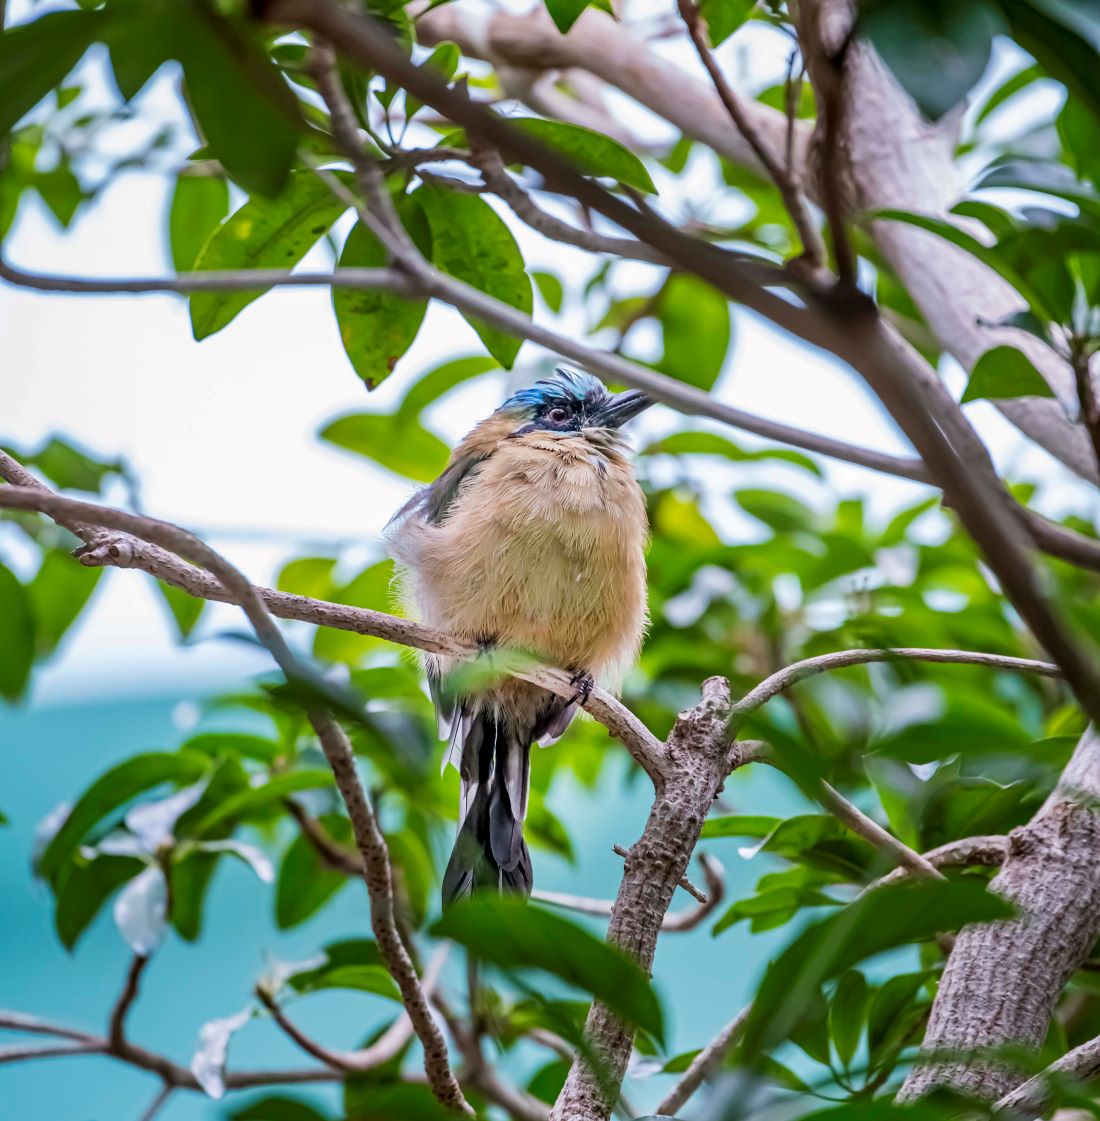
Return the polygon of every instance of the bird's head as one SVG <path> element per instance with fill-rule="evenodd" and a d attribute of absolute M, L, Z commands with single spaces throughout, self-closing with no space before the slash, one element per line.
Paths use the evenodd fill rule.
<path fill-rule="evenodd" d="M 514 394 L 501 405 L 495 414 L 515 421 L 515 428 L 510 435 L 519 436 L 538 431 L 563 435 L 584 435 L 586 431 L 605 431 L 617 429 L 654 403 L 652 398 L 636 389 L 614 394 L 610 393 L 600 380 L 590 374 L 558 367 L 554 375 Z"/>

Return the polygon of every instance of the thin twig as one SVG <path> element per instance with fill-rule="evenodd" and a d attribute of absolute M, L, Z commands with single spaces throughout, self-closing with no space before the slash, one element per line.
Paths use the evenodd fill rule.
<path fill-rule="evenodd" d="M 984 652 L 926 648 L 892 648 L 888 649 L 856 649 L 833 652 L 799 661 L 785 667 L 758 684 L 733 705 L 731 725 L 736 729 L 755 711 L 779 694 L 805 679 L 829 671 L 865 664 L 898 661 L 915 661 L 928 663 L 973 665 L 1011 672 L 1036 674 L 1044 677 L 1059 678 L 1063 676 L 1061 669 L 1052 663 Z"/>
<path fill-rule="evenodd" d="M 404 274 L 389 268 L 344 268 L 325 273 L 304 272 L 298 273 L 283 269 L 249 269 L 183 273 L 173 276 L 100 279 L 30 273 L 0 260 L 0 278 L 13 285 L 43 292 L 96 295 L 250 291 L 278 287 L 320 287 L 391 291 L 414 295 L 414 287 Z"/>
<path fill-rule="evenodd" d="M 158 1092 L 147 1107 L 140 1116 L 138 1121 L 152 1121 L 167 1102 L 171 1095 L 174 1091 L 174 1087 L 165 1084 Z"/>
<path fill-rule="evenodd" d="M 662 932 L 686 932 L 696 929 L 714 912 L 726 896 L 722 865 L 708 854 L 700 853 L 699 858 L 703 868 L 708 890 L 705 895 L 684 878 L 679 883 L 700 900 L 697 906 L 676 912 L 669 912 L 664 915 L 661 925 Z M 531 898 L 544 903 L 580 913 L 603 917 L 610 917 L 615 901 L 536 889 L 531 893 Z"/>
<path fill-rule="evenodd" d="M 678 886 L 680 887 L 699 902 L 703 904 L 708 902 L 706 894 L 701 890 L 685 875 L 680 877 L 678 881 Z M 625 860 L 629 859 L 630 853 L 626 848 L 618 844 L 612 844 L 612 852 Z"/>
<path fill-rule="evenodd" d="M 1088 434 L 1099 466 L 1100 466 L 1100 401 L 1097 396 L 1096 388 L 1091 367 L 1092 354 L 1086 345 L 1075 343 L 1072 349 L 1071 362 L 1080 411 L 1080 419 Z"/>
<path fill-rule="evenodd" d="M 1090 1080 L 1100 1074 L 1100 1037 L 1095 1037 L 1069 1051 L 1041 1072 L 998 1100 L 993 1108 L 994 1113 L 1014 1114 L 1031 1118 L 1043 1113 L 1051 1101 L 1053 1090 L 1059 1080 Z"/>
<path fill-rule="evenodd" d="M 936 868 L 981 866 L 996 867 L 1003 863 L 1007 857 L 1009 845 L 1008 837 L 1003 835 L 990 835 L 969 837 L 946 843 L 922 854 L 923 859 Z M 907 879 L 913 875 L 913 869 L 903 866 L 894 869 L 871 884 L 866 890 L 870 890 Z"/>
<path fill-rule="evenodd" d="M 311 710 L 308 716 L 331 768 L 348 813 L 363 862 L 363 877 L 370 899 L 371 925 L 382 961 L 398 985 L 408 1016 L 423 1047 L 424 1068 L 435 1095 L 446 1105 L 470 1116 L 474 1115 L 450 1067 L 445 1040 L 431 1012 L 411 959 L 401 939 L 395 919 L 392 868 L 387 845 L 358 775 L 353 750 L 345 732 L 332 716 L 323 710 Z"/>
<path fill-rule="evenodd" d="M 736 1043 L 751 1010 L 751 1005 L 741 1010 L 695 1057 L 687 1069 L 654 1110 L 656 1116 L 672 1116 L 685 1104 L 704 1082 L 708 1080 L 719 1068 Z"/>
<path fill-rule="evenodd" d="M 789 155 L 785 164 L 778 158 L 745 110 L 740 98 L 727 81 L 710 47 L 705 22 L 694 0 L 678 0 L 678 8 L 697 53 L 730 117 L 757 157 L 778 189 L 802 243 L 802 257 L 810 269 L 818 269 L 824 264 L 825 254 L 823 242 L 797 181 L 792 173 Z"/>
<path fill-rule="evenodd" d="M 147 956 L 135 953 L 131 958 L 123 988 L 109 1016 L 108 1029 L 108 1039 L 112 1048 L 116 1050 L 121 1049 L 125 1042 L 125 1022 L 129 1011 L 138 996 L 142 974 L 149 960 Z"/>
<path fill-rule="evenodd" d="M 365 1072 L 376 1068 L 394 1059 L 413 1035 L 413 1025 L 407 1011 L 403 1012 L 375 1042 L 357 1051 L 346 1051 L 329 1049 L 311 1039 L 289 1019 L 279 1006 L 273 994 L 262 985 L 257 985 L 255 995 L 270 1012 L 278 1025 L 301 1049 L 327 1066 L 346 1072 Z M 437 949 L 420 982 L 420 986 L 426 998 L 431 999 L 437 985 L 450 948 L 444 944 Z"/>

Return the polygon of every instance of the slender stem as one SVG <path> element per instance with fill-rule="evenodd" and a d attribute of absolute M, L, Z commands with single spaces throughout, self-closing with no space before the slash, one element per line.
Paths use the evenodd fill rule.
<path fill-rule="evenodd" d="M 704 20 L 694 0 L 678 0 L 678 8 L 697 53 L 729 115 L 777 187 L 802 242 L 802 257 L 811 269 L 821 268 L 825 260 L 824 244 L 791 169 L 790 148 L 791 130 L 788 130 L 788 148 L 786 161 L 781 161 L 775 154 L 725 77 L 711 49 Z"/>
<path fill-rule="evenodd" d="M 139 993 L 142 975 L 149 961 L 149 957 L 135 953 L 131 958 L 123 988 L 109 1016 L 108 1039 L 113 1050 L 119 1050 L 125 1045 L 125 1024 L 126 1018 Z"/>
<path fill-rule="evenodd" d="M 787 666 L 762 681 L 737 702 L 732 708 L 732 725 L 736 729 L 756 710 L 779 694 L 805 679 L 829 671 L 865 664 L 898 661 L 915 661 L 939 664 L 954 664 L 973 665 L 1012 672 L 1031 673 L 1046 677 L 1059 678 L 1063 676 L 1061 669 L 1052 663 L 997 654 L 971 651 L 927 648 L 892 648 L 888 649 L 856 649 L 834 652 L 802 660 Z"/>
<path fill-rule="evenodd" d="M 695 1057 L 687 1069 L 654 1110 L 656 1116 L 672 1116 L 685 1104 L 704 1082 L 708 1080 L 721 1066 L 726 1057 L 735 1045 L 752 1009 L 750 1004 L 740 1011 Z"/>
<path fill-rule="evenodd" d="M 1100 401 L 1098 397 L 1091 367 L 1092 354 L 1086 346 L 1076 343 L 1072 346 L 1071 363 L 1079 404 L 1081 421 L 1089 436 L 1099 467 L 1100 465 Z"/>

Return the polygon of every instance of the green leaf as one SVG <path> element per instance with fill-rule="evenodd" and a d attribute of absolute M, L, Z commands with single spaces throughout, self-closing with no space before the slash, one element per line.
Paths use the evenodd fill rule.
<path fill-rule="evenodd" d="M 13 703 L 21 698 L 28 683 L 35 655 L 36 642 L 34 610 L 28 590 L 22 585 L 11 570 L 0 564 L 0 633 L 0 697 Z"/>
<path fill-rule="evenodd" d="M 1042 68 L 1033 64 L 1022 68 L 1005 81 L 988 97 L 975 117 L 975 125 L 979 125 L 995 111 L 1017 94 L 1044 76 Z"/>
<path fill-rule="evenodd" d="M 433 261 L 444 272 L 529 315 L 533 306 L 532 288 L 518 244 L 507 225 L 484 199 L 476 195 L 454 192 L 425 183 L 415 193 L 431 227 Z M 513 366 L 522 341 L 472 317 L 470 322 L 490 353 L 508 370 Z"/>
<path fill-rule="evenodd" d="M 868 1044 L 871 1061 L 875 1062 L 878 1054 L 896 1035 L 896 1027 L 899 1021 L 907 1018 L 920 990 L 928 980 L 929 974 L 924 972 L 897 975 L 887 980 L 874 994 L 870 1001 L 867 1013 L 867 1024 Z"/>
<path fill-rule="evenodd" d="M 181 639 L 186 640 L 194 630 L 206 606 L 207 601 L 193 596 L 172 585 L 156 580 L 154 585 L 168 609 L 176 626 Z"/>
<path fill-rule="evenodd" d="M 446 465 L 450 450 L 445 443 L 432 433 L 410 421 L 399 422 L 393 418 L 379 413 L 356 413 L 337 418 L 320 431 L 320 439 L 363 456 L 399 475 L 420 482 L 430 482 L 438 476 Z"/>
<path fill-rule="evenodd" d="M 780 491 L 760 489 L 742 489 L 734 492 L 733 497 L 746 513 L 762 522 L 777 533 L 807 532 L 813 529 L 818 519 L 814 511 L 793 496 Z"/>
<path fill-rule="evenodd" d="M 328 1117 L 316 1109 L 311 1103 L 284 1095 L 271 1095 L 254 1101 L 230 1114 L 231 1121 L 329 1121 Z"/>
<path fill-rule="evenodd" d="M 66 440 L 58 437 L 51 437 L 38 451 L 28 458 L 27 462 L 42 471 L 61 489 L 71 489 L 94 493 L 100 493 L 105 478 L 111 474 L 121 473 L 123 467 L 119 461 L 101 461 L 76 447 Z"/>
<path fill-rule="evenodd" d="M 232 270 L 266 268 L 293 268 L 347 207 L 336 198 L 322 180 L 311 172 L 302 171 L 291 175 L 283 191 L 274 198 L 252 197 L 213 232 L 195 264 L 195 271 Z M 193 334 L 196 340 L 206 338 L 225 327 L 246 307 L 268 289 L 259 285 L 254 292 L 193 292 L 189 300 Z"/>
<path fill-rule="evenodd" d="M 221 855 L 192 850 L 184 856 L 173 861 L 170 869 L 171 901 L 171 922 L 178 934 L 187 941 L 196 941 L 201 933 L 206 898 L 209 887 Z"/>
<path fill-rule="evenodd" d="M 332 299 L 342 344 L 356 373 L 371 391 L 392 373 L 396 364 L 414 342 L 427 309 L 426 300 L 409 300 L 381 290 L 333 288 Z M 386 266 L 388 259 L 387 252 L 371 231 L 358 222 L 350 231 L 339 261 L 339 268 L 370 268 Z"/>
<path fill-rule="evenodd" d="M 756 5 L 756 0 L 702 0 L 700 10 L 706 22 L 711 45 L 717 47 L 747 21 Z"/>
<path fill-rule="evenodd" d="M 902 86 L 930 119 L 937 120 L 962 101 L 984 74 L 991 56 L 993 39 L 1003 28 L 996 7 L 984 0 L 878 0 L 861 7 L 859 31 L 869 39 Z"/>
<path fill-rule="evenodd" d="M 509 123 L 514 127 L 526 133 L 541 144 L 565 157 L 583 174 L 612 179 L 646 193 L 656 193 L 656 188 L 642 161 L 624 145 L 594 130 L 578 125 L 532 117 L 512 118 Z"/>
<path fill-rule="evenodd" d="M 869 998 L 869 989 L 863 974 L 856 970 L 850 970 L 841 976 L 831 1002 L 829 1013 L 829 1028 L 834 1047 L 841 1062 L 845 1068 L 849 1067 L 858 1047 L 861 1036 Z"/>
<path fill-rule="evenodd" d="M 560 313 L 564 296 L 564 290 L 561 279 L 554 273 L 544 270 L 532 270 L 530 274 L 539 292 L 540 296 L 549 309 L 556 314 Z"/>
<path fill-rule="evenodd" d="M 737 462 L 780 461 L 800 467 L 818 477 L 823 477 L 822 469 L 817 463 L 806 455 L 793 450 L 768 448 L 753 450 L 747 450 L 725 437 L 708 431 L 681 431 L 656 441 L 641 449 L 639 455 L 665 454 L 672 455 L 686 455 L 695 454 L 719 456 Z"/>
<path fill-rule="evenodd" d="M 432 936 L 456 940 L 479 958 L 506 970 L 529 968 L 541 969 L 594 995 L 624 1019 L 661 1039 L 663 1030 L 661 1008 L 643 972 L 621 952 L 576 925 L 537 906 L 506 897 L 478 896 L 453 905 L 430 929 Z"/>
<path fill-rule="evenodd" d="M 461 52 L 457 44 L 447 41 L 438 44 L 420 66 L 420 70 L 433 71 L 436 76 L 449 83 L 454 76 L 461 59 Z M 406 91 L 405 102 L 405 119 L 410 121 L 423 106 L 421 102 Z"/>
<path fill-rule="evenodd" d="M 68 165 L 63 163 L 48 171 L 37 173 L 34 180 L 34 188 L 63 228 L 68 228 L 80 204 L 85 196 L 78 180 Z"/>
<path fill-rule="evenodd" d="M 27 589 L 34 617 L 36 652 L 40 657 L 52 653 L 68 629 L 76 620 L 94 592 L 103 569 L 84 567 L 64 550 L 50 550 L 45 553 L 39 570 Z"/>
<path fill-rule="evenodd" d="M 280 746 L 273 741 L 257 735 L 234 732 L 215 732 L 200 733 L 187 739 L 181 746 L 185 750 L 204 754 L 213 759 L 232 756 L 254 759 L 267 764 L 272 764 L 280 753 Z"/>
<path fill-rule="evenodd" d="M 247 788 L 225 798 L 189 829 L 188 836 L 198 839 L 211 834 L 222 824 L 240 821 L 281 801 L 290 794 L 301 790 L 331 788 L 333 780 L 330 771 L 317 767 L 275 774 L 261 785 Z"/>
<path fill-rule="evenodd" d="M 253 1101 L 229 1114 L 231 1121 L 329 1121 L 328 1116 L 317 1109 L 313 1104 L 293 1097 L 281 1095 L 271 1095 Z"/>
<path fill-rule="evenodd" d="M 546 0 L 546 8 L 559 31 L 565 35 L 587 7 L 589 0 Z"/>
<path fill-rule="evenodd" d="M 378 965 L 338 965 L 313 970 L 290 977 L 287 983 L 297 991 L 304 993 L 332 989 L 348 989 L 370 993 L 401 1003 L 402 997 L 396 983 L 385 967 Z"/>
<path fill-rule="evenodd" d="M 335 557 L 302 557 L 288 562 L 281 570 L 277 579 L 278 590 L 292 594 L 315 598 L 329 599 L 334 587 L 333 575 L 336 565 Z"/>
<path fill-rule="evenodd" d="M 712 929 L 712 935 L 717 936 L 740 921 L 749 920 L 751 933 L 773 929 L 786 923 L 805 907 L 838 906 L 838 901 L 816 890 L 796 887 L 775 887 L 734 903 L 724 912 Z"/>
<path fill-rule="evenodd" d="M 921 941 L 973 922 L 988 922 L 1009 917 L 1015 912 L 1008 902 L 972 882 L 927 881 L 883 886 L 865 894 L 835 914 L 808 925 L 768 967 L 745 1028 L 744 1053 L 752 1057 L 786 1039 L 801 1018 L 803 1008 L 820 985 L 876 953 L 915 941 Z"/>
<path fill-rule="evenodd" d="M 726 298 L 712 286 L 693 276 L 677 273 L 669 277 L 660 294 L 657 315 L 662 328 L 663 354 L 657 365 L 664 373 L 688 384 L 707 390 L 713 388 L 724 366 L 732 335 L 730 312 Z"/>
<path fill-rule="evenodd" d="M 230 177 L 250 191 L 274 197 L 284 188 L 296 153 L 302 125 L 298 104 L 284 78 L 259 44 L 256 27 L 243 19 L 233 20 L 218 15 L 211 6 L 195 3 L 188 16 L 177 23 L 178 39 L 171 48 L 182 64 L 189 101 L 209 149 Z"/>
<path fill-rule="evenodd" d="M 747 815 L 730 815 L 716 818 L 708 818 L 703 827 L 701 835 L 704 838 L 731 837 L 748 837 L 763 838 L 769 836 L 784 820 L 776 817 Z"/>
<path fill-rule="evenodd" d="M 333 591 L 330 598 L 335 602 L 377 610 L 387 610 L 392 606 L 394 570 L 393 562 L 387 559 L 367 566 L 354 579 Z M 315 633 L 312 653 L 314 657 L 327 661 L 343 662 L 352 666 L 358 665 L 365 654 L 382 644 L 382 640 L 368 635 L 361 635 L 336 628 L 318 627 Z M 371 695 L 368 687 L 365 695 Z"/>
<path fill-rule="evenodd" d="M 174 270 L 185 273 L 193 268 L 211 234 L 226 217 L 229 211 L 229 190 L 227 182 L 218 176 L 203 174 L 181 174 L 177 178 L 169 213 L 169 242 Z"/>
<path fill-rule="evenodd" d="M 275 903 L 276 925 L 281 929 L 289 929 L 305 921 L 317 912 L 351 880 L 345 873 L 332 869 L 320 858 L 314 845 L 300 834 L 289 845 L 282 859 L 277 880 Z M 350 845 L 352 838 L 351 825 L 347 818 L 337 813 L 320 816 L 319 823 L 337 844 Z"/>
<path fill-rule="evenodd" d="M 487 356 L 470 356 L 449 360 L 424 374 L 408 388 L 394 416 L 401 422 L 416 421 L 423 410 L 460 384 L 488 372 L 500 368 L 495 359 Z"/>
<path fill-rule="evenodd" d="M 48 13 L 35 20 L 5 30 L 0 38 L 0 137 L 9 133 L 16 123 L 66 77 L 107 24 L 107 17 L 100 11 L 63 11 Z"/>
<path fill-rule="evenodd" d="M 400 1084 L 381 1084 L 369 1076 L 350 1077 L 344 1085 L 344 1112 L 349 1121 L 454 1121 L 455 1112 L 441 1104 L 426 1085 Z"/>
<path fill-rule="evenodd" d="M 146 865 L 139 858 L 100 854 L 89 859 L 78 855 L 64 874 L 56 889 L 55 927 L 60 941 L 66 949 L 72 950 L 82 934 L 95 918 L 104 904 L 119 887 L 142 871 Z"/>
<path fill-rule="evenodd" d="M 105 816 L 121 807 L 137 795 L 165 783 L 185 785 L 195 782 L 208 770 L 210 763 L 208 757 L 185 751 L 172 753 L 149 753 L 133 756 L 105 772 L 88 787 L 73 806 L 64 823 L 42 853 L 38 867 L 39 872 L 45 879 L 52 879 L 89 833 Z"/>

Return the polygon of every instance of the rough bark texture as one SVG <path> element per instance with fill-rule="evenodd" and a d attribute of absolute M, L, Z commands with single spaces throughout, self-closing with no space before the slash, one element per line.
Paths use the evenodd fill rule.
<path fill-rule="evenodd" d="M 609 925 L 608 939 L 635 959 L 648 974 L 650 970 L 663 919 L 699 837 L 707 813 L 731 766 L 727 725 L 730 703 L 728 683 L 720 677 L 705 681 L 699 706 L 681 715 L 668 741 L 668 777 L 658 790 L 642 836 L 630 850 Z M 598 1070 L 577 1058 L 551 1114 L 551 1121 L 607 1121 L 628 1065 L 634 1032 L 602 1004 L 593 1004 L 586 1025 L 586 1039 L 601 1061 Z"/>
<path fill-rule="evenodd" d="M 990 887 L 1019 907 L 1019 916 L 1007 921 L 968 927 L 960 932 L 941 981 L 922 1049 L 925 1058 L 914 1067 L 897 1098 L 901 1101 L 914 1099 L 943 1084 L 989 1099 L 998 1099 L 1023 1081 L 1023 1073 L 988 1051 L 1007 1044 L 1038 1050 L 1044 1040 L 1060 990 L 1100 937 L 1100 780 L 1100 738 L 1090 731 L 1082 739 L 1056 790 L 1029 824 L 1010 833 L 1008 859 Z"/>

